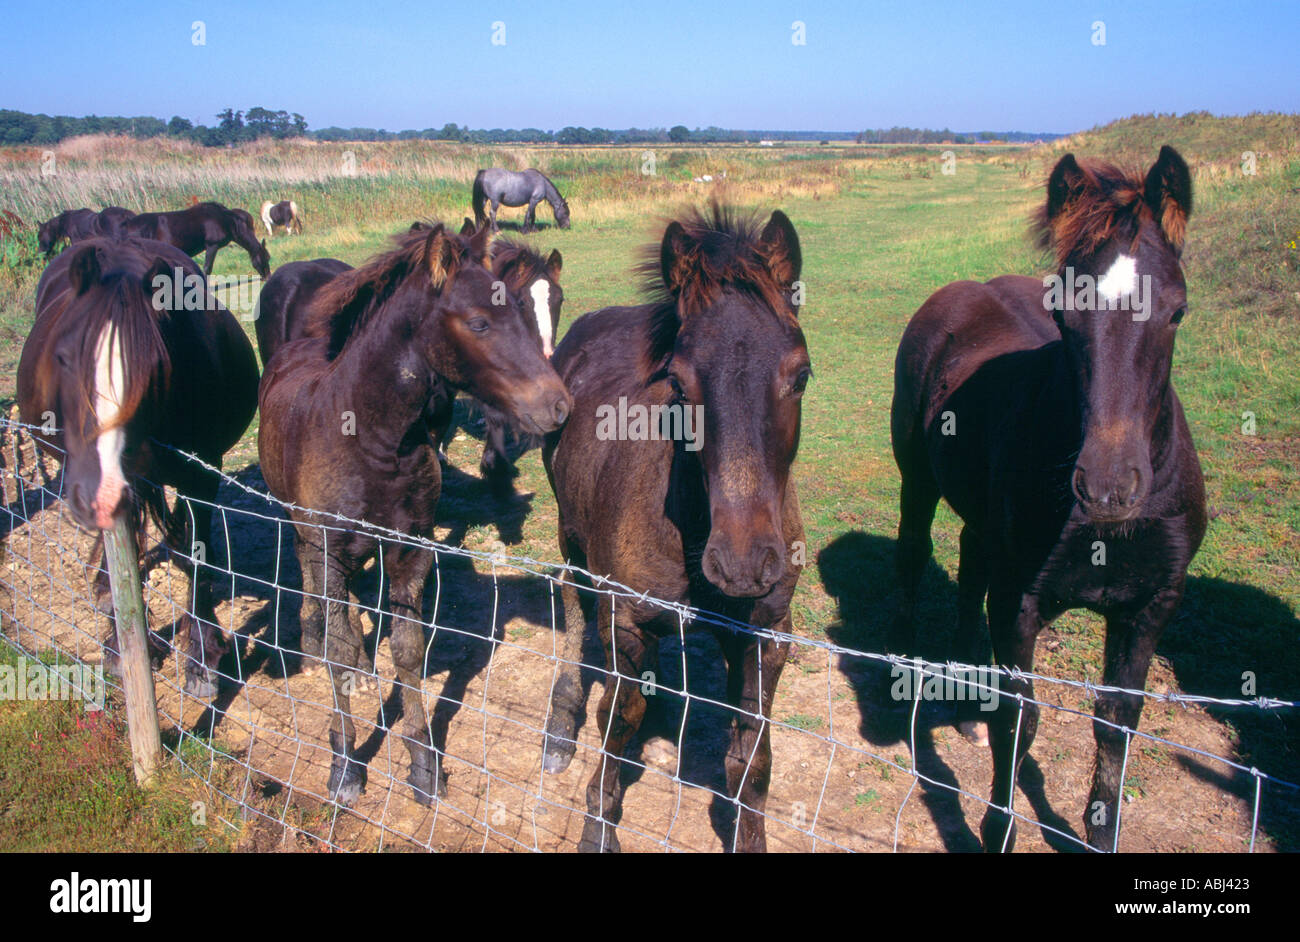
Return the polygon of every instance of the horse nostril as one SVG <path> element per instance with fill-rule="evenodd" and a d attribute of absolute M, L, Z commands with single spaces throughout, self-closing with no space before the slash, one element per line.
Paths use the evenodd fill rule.
<path fill-rule="evenodd" d="M 762 561 L 759 571 L 759 584 L 763 586 L 769 586 L 775 583 L 780 575 L 780 557 L 777 551 L 772 547 L 768 547 L 764 552 Z"/>
<path fill-rule="evenodd" d="M 728 584 L 731 580 L 723 561 L 723 557 L 720 551 L 716 547 L 706 550 L 704 562 L 705 577 L 716 584 Z"/>
<path fill-rule="evenodd" d="M 559 398 L 554 404 L 553 413 L 557 426 L 564 424 L 569 415 L 570 405 L 567 396 Z"/>
<path fill-rule="evenodd" d="M 1085 476 L 1082 469 L 1076 469 L 1074 473 L 1072 481 L 1074 493 L 1079 500 L 1084 503 L 1090 503 L 1091 497 L 1087 490 Z"/>

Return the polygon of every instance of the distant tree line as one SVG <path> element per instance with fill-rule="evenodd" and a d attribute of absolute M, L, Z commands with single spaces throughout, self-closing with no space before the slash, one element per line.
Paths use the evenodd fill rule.
<path fill-rule="evenodd" d="M 187 139 L 206 146 L 225 146 L 266 137 L 283 138 L 306 135 L 309 127 L 302 115 L 255 106 L 245 112 L 228 108 L 215 116 L 218 123 L 212 126 L 194 124 L 186 118 L 174 115 L 168 122 L 154 117 L 53 116 L 0 109 L 0 144 L 52 145 L 68 137 L 100 133 L 129 135 L 140 139 L 164 136 Z"/>
<path fill-rule="evenodd" d="M 940 144 L 944 143 L 965 144 L 984 142 L 1020 142 L 1056 139 L 1060 134 L 1009 131 L 1005 132 L 985 131 L 969 132 L 954 132 L 948 129 L 936 130 L 902 127 L 895 127 L 888 129 L 875 129 L 862 131 L 856 137 L 856 143 Z"/>
<path fill-rule="evenodd" d="M 1058 135 L 1017 132 L 958 132 L 900 127 L 853 132 L 733 130 L 714 126 L 691 129 L 681 124 L 671 127 L 611 129 L 567 126 L 557 131 L 535 128 L 513 129 L 475 129 L 450 122 L 436 129 L 389 131 L 383 129 L 329 127 L 309 132 L 307 123 L 301 114 L 255 107 L 243 111 L 227 108 L 215 116 L 217 122 L 209 127 L 176 115 L 166 122 L 156 117 L 69 117 L 0 110 L 0 144 L 53 145 L 67 137 L 97 133 L 123 134 L 139 138 L 166 136 L 190 140 L 206 146 L 226 146 L 259 139 L 310 136 L 323 141 L 445 140 L 479 144 L 532 143 L 585 144 L 698 143 L 741 142 L 763 140 L 855 140 L 859 143 L 972 143 L 991 140 L 1018 141 L 1053 138 Z"/>

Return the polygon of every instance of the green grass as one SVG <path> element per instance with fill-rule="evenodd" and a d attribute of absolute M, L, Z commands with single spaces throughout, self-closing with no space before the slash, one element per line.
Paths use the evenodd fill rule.
<path fill-rule="evenodd" d="M 90 712 L 78 701 L 0 701 L 0 851 L 133 852 L 218 851 L 232 849 L 232 834 L 209 809 L 204 825 L 194 823 L 194 802 L 207 799 L 195 781 L 184 775 L 176 763 L 168 761 L 148 791 L 135 787 L 127 733 L 119 712 L 110 709 Z M 0 664 L 14 666 L 23 663 L 26 656 L 0 642 Z"/>

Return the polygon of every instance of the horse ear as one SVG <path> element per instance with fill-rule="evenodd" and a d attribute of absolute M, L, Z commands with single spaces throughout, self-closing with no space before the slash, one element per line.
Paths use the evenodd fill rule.
<path fill-rule="evenodd" d="M 547 260 L 546 265 L 547 270 L 550 276 L 554 280 L 558 280 L 562 270 L 563 262 L 561 254 L 558 250 L 553 250 Z"/>
<path fill-rule="evenodd" d="M 769 270 L 779 284 L 787 286 L 798 279 L 801 269 L 801 252 L 797 234 L 790 220 L 782 211 L 775 210 L 761 235 L 762 252 Z"/>
<path fill-rule="evenodd" d="M 430 272 L 431 282 L 435 288 L 440 288 L 453 277 L 458 266 L 458 256 L 455 246 L 441 222 L 428 228 L 429 234 L 425 243 L 425 256 Z"/>
<path fill-rule="evenodd" d="M 1144 199 L 1153 212 L 1168 243 L 1176 254 L 1181 254 L 1184 242 L 1186 223 L 1192 209 L 1192 183 L 1189 168 L 1179 153 L 1168 145 L 1163 145 L 1156 161 L 1146 175 Z"/>
<path fill-rule="evenodd" d="M 493 234 L 490 227 L 485 226 L 480 229 L 471 230 L 470 241 L 470 248 L 471 258 L 482 259 L 487 262 L 489 248 Z M 466 220 L 467 225 L 470 220 Z"/>
<path fill-rule="evenodd" d="M 1073 154 L 1067 154 L 1058 161 L 1048 179 L 1046 216 L 1048 223 L 1052 222 L 1085 187 L 1087 178 L 1085 173 L 1078 163 Z"/>
<path fill-rule="evenodd" d="M 666 228 L 661 245 L 660 260 L 663 281 L 670 292 L 677 293 L 689 280 L 689 260 L 685 257 L 689 247 L 689 238 L 680 222 L 673 220 Z"/>
<path fill-rule="evenodd" d="M 97 284 L 102 280 L 102 269 L 97 247 L 93 245 L 88 245 L 76 251 L 69 263 L 68 275 L 75 292 L 79 296 Z"/>
<path fill-rule="evenodd" d="M 184 293 L 184 284 L 171 283 L 176 274 L 173 265 L 161 257 L 156 257 L 143 276 L 141 283 L 146 296 L 149 297 L 152 309 L 159 313 L 170 310 L 172 305 L 180 304 Z M 172 304 L 162 303 L 162 299 L 170 300 Z"/>
<path fill-rule="evenodd" d="M 474 234 L 476 230 L 476 228 L 471 218 L 465 217 L 460 231 L 460 235 L 465 236 L 470 236 Z"/>
<path fill-rule="evenodd" d="M 424 230 L 430 227 L 427 224 L 418 220 L 411 224 L 408 230 L 410 232 L 415 232 Z"/>

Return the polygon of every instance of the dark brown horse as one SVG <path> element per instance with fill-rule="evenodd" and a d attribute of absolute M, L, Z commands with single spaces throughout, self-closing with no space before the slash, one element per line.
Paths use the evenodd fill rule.
<path fill-rule="evenodd" d="M 269 255 L 264 242 L 256 238 L 252 216 L 243 209 L 228 209 L 217 202 L 202 202 L 180 211 L 142 213 L 123 223 L 123 231 L 128 234 L 169 243 L 191 257 L 205 252 L 203 270 L 205 275 L 211 274 L 217 250 L 232 242 L 246 250 L 256 271 L 264 280 L 270 276 Z"/>
<path fill-rule="evenodd" d="M 761 629 L 790 632 L 789 604 L 800 572 L 794 557 L 804 532 L 791 470 L 799 440 L 802 396 L 812 368 L 792 297 L 802 260 L 791 222 L 778 210 L 765 225 L 717 206 L 670 223 L 645 272 L 653 280 L 651 304 L 593 311 L 574 322 L 552 360 L 574 396 L 574 413 L 565 429 L 548 437 L 543 456 L 559 506 L 559 543 L 565 560 L 659 599 L 691 605 Z M 615 828 L 622 814 L 621 756 L 636 734 L 647 707 L 640 679 L 644 669 L 655 667 L 659 638 L 679 630 L 677 614 L 651 602 L 597 598 L 597 621 L 610 672 L 597 714 L 607 756 L 589 782 L 582 850 L 618 850 Z M 772 698 L 789 646 L 745 632 L 714 628 L 728 667 L 727 699 L 738 711 L 724 766 L 729 793 L 739 805 L 733 849 L 759 852 L 765 848 L 764 812 L 771 765 L 769 726 Z M 566 768 L 574 753 L 577 718 L 584 701 L 579 670 L 585 621 L 576 586 L 566 579 L 563 589 L 566 618 L 565 655 L 552 697 L 544 764 L 551 773 Z M 620 441 L 609 419 L 624 403 L 668 419 L 652 438 L 631 431 Z"/>
<path fill-rule="evenodd" d="M 544 257 L 525 244 L 508 239 L 497 239 L 491 244 L 492 271 L 520 306 L 545 356 L 551 357 L 561 315 L 563 293 L 559 280 L 563 262 L 558 249 Z M 480 473 L 496 497 L 505 499 L 513 495 L 512 479 L 519 474 L 509 455 L 506 438 L 510 425 L 508 416 L 487 404 L 478 403 L 485 425 L 484 446 L 480 462 Z M 445 444 L 453 430 L 454 395 L 447 395 L 437 401 L 433 407 L 430 422 L 434 437 L 445 460 Z M 467 219 L 461 231 L 463 235 L 473 233 L 474 224 Z"/>
<path fill-rule="evenodd" d="M 122 207 L 108 207 L 97 213 L 88 209 L 68 210 L 44 222 L 38 229 L 38 249 L 48 258 L 53 254 L 55 246 L 63 239 L 73 242 L 96 237 L 121 237 L 123 223 L 136 214 Z"/>
<path fill-rule="evenodd" d="M 514 301 L 493 304 L 494 279 L 487 266 L 488 231 L 466 239 L 437 224 L 402 233 L 394 248 L 357 269 L 340 273 L 317 291 L 304 323 L 304 337 L 285 344 L 272 355 L 260 391 L 259 449 L 262 473 L 271 492 L 286 501 L 425 538 L 431 536 L 442 473 L 426 420 L 430 399 L 443 384 L 469 392 L 503 410 L 536 434 L 551 431 L 566 421 L 572 402 L 538 347 Z M 330 521 L 294 509 L 295 542 L 304 580 L 302 643 L 306 656 L 325 659 L 334 685 L 336 711 L 329 738 L 334 754 L 328 792 L 342 805 L 353 803 L 364 785 L 363 770 L 354 758 L 354 733 L 349 694 L 354 670 L 374 672 L 364 651 L 357 608 L 347 606 L 351 583 L 366 562 L 380 554 L 393 620 L 391 644 L 409 734 L 410 778 L 416 800 L 428 805 L 443 783 L 420 690 L 423 652 L 422 595 L 433 557 L 421 547 L 379 540 L 358 528 L 323 531 L 317 524 Z"/>
<path fill-rule="evenodd" d="M 259 352 L 265 369 L 275 352 L 287 343 L 305 335 L 307 312 L 316 293 L 339 273 L 353 270 L 351 266 L 337 259 L 323 258 L 314 260 L 290 262 L 280 266 L 261 288 L 256 306 L 255 328 Z"/>
<path fill-rule="evenodd" d="M 63 460 L 63 493 L 76 523 L 95 532 L 111 526 L 118 514 L 149 510 L 192 582 L 194 612 L 182 618 L 190 633 L 185 688 L 194 696 L 211 696 L 217 691 L 211 672 L 227 648 L 215 618 L 207 573 L 195 570 L 194 547 L 210 549 L 210 503 L 215 499 L 219 478 L 164 445 L 191 452 L 215 467 L 247 427 L 255 410 L 258 376 L 252 348 L 234 317 L 213 298 L 193 309 L 166 300 L 192 297 L 186 290 L 159 291 L 180 269 L 183 278 L 202 278 L 194 261 L 169 245 L 143 240 L 91 239 L 58 256 L 45 270 L 37 290 L 36 320 L 22 351 L 16 389 L 23 421 L 39 426 L 52 421 L 59 431 L 38 438 L 54 448 Z M 188 506 L 180 497 L 167 509 L 162 489 L 166 484 L 196 501 Z M 100 580 L 97 602 L 107 611 L 107 586 Z M 111 665 L 117 648 L 115 635 L 106 658 Z"/>
<path fill-rule="evenodd" d="M 490 253 L 493 272 L 520 307 L 545 356 L 550 357 L 564 297 L 559 281 L 563 258 L 557 250 L 544 258 L 526 245 L 502 238 L 491 243 Z M 306 314 L 316 293 L 335 276 L 352 268 L 340 260 L 328 258 L 288 263 L 278 268 L 262 288 L 258 301 L 255 328 L 264 367 L 279 347 L 304 335 Z M 511 480 L 518 474 L 511 461 L 505 440 L 510 418 L 490 405 L 479 403 L 485 422 L 485 441 L 479 469 L 495 495 L 507 498 L 512 492 Z M 445 461 L 443 445 L 453 429 L 455 390 L 444 385 L 440 393 L 431 399 L 429 422 L 432 435 Z M 473 236 L 474 225 L 467 219 L 460 235 Z M 411 230 L 426 228 L 426 223 L 415 223 Z"/>
<path fill-rule="evenodd" d="M 1060 272 L 1045 280 L 1004 275 L 985 284 L 958 281 L 937 291 L 914 315 L 898 348 L 892 416 L 893 446 L 903 479 L 897 563 L 904 596 L 895 649 L 911 644 L 920 577 L 931 552 L 930 528 L 937 501 L 944 497 L 964 521 L 960 542 L 958 655 L 973 663 L 978 655 L 982 605 L 985 598 L 995 661 L 1008 668 L 1032 670 L 1036 636 L 1067 609 L 1086 608 L 1106 618 L 1104 685 L 1141 689 L 1156 642 L 1181 602 L 1187 569 L 1207 526 L 1200 463 L 1170 378 L 1174 341 L 1188 303 L 1179 260 L 1192 199 L 1189 169 L 1174 149 L 1165 146 L 1146 175 L 1063 156 L 1049 177 L 1040 233 L 1054 249 Z M 986 851 L 1014 846 L 1014 821 L 1008 814 L 1018 768 L 1035 737 L 1039 708 L 1015 697 L 1034 695 L 1030 680 L 1004 678 L 989 730 L 994 766 L 991 801 L 980 830 Z M 1092 847 L 1110 849 L 1117 842 L 1125 732 L 1138 726 L 1142 702 L 1137 695 L 1102 693 L 1095 709 L 1096 766 L 1085 821 Z"/>

